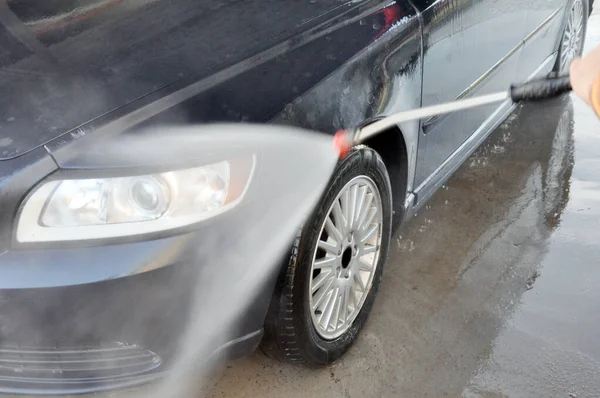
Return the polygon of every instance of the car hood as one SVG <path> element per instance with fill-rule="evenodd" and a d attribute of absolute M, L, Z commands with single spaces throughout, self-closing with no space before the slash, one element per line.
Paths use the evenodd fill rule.
<path fill-rule="evenodd" d="M 0 85 L 2 92 L 0 99 L 0 160 L 14 158 L 47 143 L 68 132 L 77 132 L 78 128 L 119 109 L 128 112 L 144 97 L 147 102 L 149 94 L 163 91 L 187 81 L 198 81 L 267 49 L 296 34 L 302 24 L 313 23 L 315 16 L 321 17 L 340 6 L 339 0 L 327 0 L 307 6 L 294 0 L 230 0 L 226 1 L 192 0 L 165 1 L 143 0 L 45 0 L 12 0 L 0 3 Z"/>

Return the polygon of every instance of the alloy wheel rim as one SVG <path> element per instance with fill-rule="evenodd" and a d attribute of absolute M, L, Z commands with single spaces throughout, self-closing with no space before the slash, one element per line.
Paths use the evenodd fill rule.
<path fill-rule="evenodd" d="M 564 74 L 568 73 L 571 64 L 574 59 L 581 54 L 583 42 L 584 12 L 584 8 L 582 0 L 575 0 L 571 8 L 567 21 L 564 34 L 561 43 L 561 49 L 560 72 Z"/>
<path fill-rule="evenodd" d="M 309 293 L 309 305 L 312 321 L 316 331 L 323 339 L 330 340 L 336 339 L 349 329 L 363 306 L 371 288 L 380 254 L 382 234 L 382 203 L 379 191 L 372 179 L 366 176 L 358 176 L 347 183 L 333 202 L 321 227 L 310 271 Z"/>

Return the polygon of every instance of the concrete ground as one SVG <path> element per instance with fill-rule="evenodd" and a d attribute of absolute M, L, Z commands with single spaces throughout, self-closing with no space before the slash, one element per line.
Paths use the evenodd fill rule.
<path fill-rule="evenodd" d="M 590 109 L 577 98 L 566 98 L 543 105 L 521 107 L 500 127 L 394 241 L 381 290 L 372 315 L 358 342 L 343 359 L 329 368 L 312 370 L 277 363 L 257 353 L 248 358 L 231 362 L 215 388 L 214 396 L 239 397 L 442 397 L 600 397 L 600 247 L 600 123 Z M 600 43 L 600 14 L 597 9 L 588 26 L 587 50 Z"/>

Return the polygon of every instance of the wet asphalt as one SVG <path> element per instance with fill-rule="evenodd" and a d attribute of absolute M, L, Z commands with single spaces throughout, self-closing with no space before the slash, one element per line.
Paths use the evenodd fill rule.
<path fill-rule="evenodd" d="M 582 101 L 572 96 L 546 103 L 521 107 L 500 126 L 418 215 L 395 236 L 377 301 L 369 321 L 357 343 L 342 360 L 328 368 L 313 370 L 276 363 L 258 352 L 247 358 L 231 362 L 215 387 L 215 397 L 458 397 L 600 397 L 600 121 Z M 589 22 L 586 50 L 600 43 L 600 13 L 598 7 Z"/>

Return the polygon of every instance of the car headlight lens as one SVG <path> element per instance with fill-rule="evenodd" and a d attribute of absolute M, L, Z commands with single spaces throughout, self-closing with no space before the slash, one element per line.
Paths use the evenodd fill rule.
<path fill-rule="evenodd" d="M 198 222 L 221 213 L 236 205 L 241 199 L 249 183 L 254 165 L 254 157 L 250 161 L 242 162 L 241 171 L 239 162 L 235 163 L 232 171 L 232 162 L 226 161 L 204 166 L 150 175 L 110 178 L 101 178 L 51 181 L 43 184 L 28 197 L 22 207 L 17 225 L 17 240 L 21 242 L 41 242 L 108 238 L 156 232 L 172 229 Z"/>

